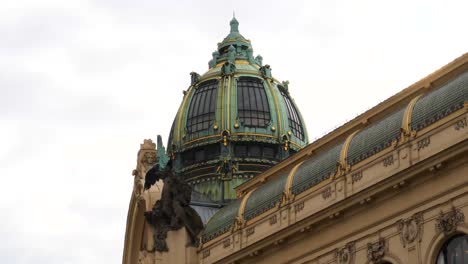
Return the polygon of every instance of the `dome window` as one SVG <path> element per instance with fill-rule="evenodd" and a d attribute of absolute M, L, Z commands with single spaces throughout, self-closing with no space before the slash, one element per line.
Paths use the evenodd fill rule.
<path fill-rule="evenodd" d="M 263 83 L 260 79 L 249 77 L 241 77 L 237 83 L 237 93 L 238 113 L 238 117 L 240 121 L 244 126 L 251 127 L 265 127 L 269 125 L 271 119 L 268 101 L 264 88 Z"/>
<path fill-rule="evenodd" d="M 211 126 L 212 126 L 215 120 L 216 100 L 217 94 L 218 80 L 211 80 L 203 83 L 199 85 L 195 92 L 190 104 L 188 112 L 187 123 L 187 129 L 188 133 L 193 134 L 206 130 Z"/>
<path fill-rule="evenodd" d="M 304 132 L 302 124 L 297 110 L 289 96 L 281 88 L 279 90 L 284 100 L 287 110 L 287 114 L 289 123 L 289 127 L 291 130 L 294 136 L 298 138 L 303 141 L 304 139 Z"/>

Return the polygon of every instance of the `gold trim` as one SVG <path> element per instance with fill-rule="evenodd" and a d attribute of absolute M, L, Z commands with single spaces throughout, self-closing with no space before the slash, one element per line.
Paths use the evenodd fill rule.
<path fill-rule="evenodd" d="M 279 109 L 280 109 L 278 100 L 274 90 L 269 79 L 266 79 L 266 80 L 268 87 L 269 88 L 275 102 L 276 109 L 278 122 L 278 134 L 281 134 L 284 129 L 283 127 L 282 120 L 281 118 Z"/>
<path fill-rule="evenodd" d="M 222 78 L 220 82 L 222 82 L 222 84 L 220 86 L 221 102 L 221 104 L 224 104 L 224 92 L 225 78 Z M 221 113 L 221 129 L 219 130 L 223 130 L 225 129 L 224 118 L 224 111 L 218 111 Z M 222 108 L 220 109 L 222 110 Z M 217 106 L 218 108 L 218 105 Z"/>
<path fill-rule="evenodd" d="M 256 189 L 256 188 L 247 193 L 242 200 L 242 201 L 239 208 L 238 212 L 238 216 L 237 217 L 241 224 L 243 224 L 245 221 L 244 216 L 244 212 L 246 205 L 247 202 L 250 196 Z"/>
<path fill-rule="evenodd" d="M 266 134 L 245 133 L 235 133 L 230 135 L 231 137 L 234 136 L 253 136 L 260 137 L 275 138 L 274 136 Z M 183 144 L 186 145 L 191 144 L 198 141 L 210 138 L 216 137 L 220 136 L 217 134 L 216 135 L 212 135 L 199 138 L 195 139 L 185 143 Z M 300 146 L 292 142 L 290 143 L 292 143 L 300 147 Z"/>
<path fill-rule="evenodd" d="M 402 128 L 405 134 L 408 135 L 411 133 L 411 119 L 413 110 L 415 105 L 418 100 L 423 94 L 421 94 L 412 99 L 405 110 L 404 117 L 402 123 Z"/>
<path fill-rule="evenodd" d="M 286 196 L 286 199 L 290 200 L 289 199 L 291 196 L 291 190 L 292 184 L 295 174 L 299 167 L 300 166 L 305 162 L 305 160 L 300 162 L 295 166 L 293 168 L 290 172 L 287 179 L 285 187 L 284 192 Z"/>
<path fill-rule="evenodd" d="M 247 172 L 254 173 L 260 173 L 263 171 L 246 171 L 242 170 L 241 172 L 243 173 Z M 255 165 L 256 165 L 256 164 L 255 163 Z"/>
<path fill-rule="evenodd" d="M 231 76 L 229 76 L 228 79 L 227 96 L 226 100 L 227 110 L 227 114 L 226 112 L 227 118 L 227 129 L 231 130 L 230 129 L 230 105 L 231 97 L 230 93 L 231 89 Z"/>
<path fill-rule="evenodd" d="M 247 132 L 243 133 L 235 133 L 230 136 L 255 136 L 264 137 L 275 138 L 274 136 L 266 134 L 262 134 L 250 133 Z"/>
<path fill-rule="evenodd" d="M 248 60 L 241 59 L 239 60 L 235 60 L 235 63 L 233 64 L 246 65 L 251 65 Z M 227 60 L 222 60 L 224 61 L 220 62 L 214 67 L 213 68 L 222 66 Z"/>
<path fill-rule="evenodd" d="M 289 145 L 290 144 L 294 145 L 300 149 L 301 149 L 304 147 L 292 141 L 289 141 Z"/>
<path fill-rule="evenodd" d="M 199 141 L 205 139 L 216 137 L 220 136 L 218 135 L 211 135 L 209 136 L 203 137 L 192 140 L 188 142 L 184 143 L 184 145 L 192 144 L 194 142 Z"/>
<path fill-rule="evenodd" d="M 345 168 L 347 165 L 346 158 L 348 151 L 350 143 L 354 136 L 355 135 L 361 130 L 359 129 L 358 129 L 348 136 L 346 140 L 343 145 L 340 155 L 340 162 Z"/>
<path fill-rule="evenodd" d="M 185 108 L 185 106 L 188 100 L 188 98 L 192 98 L 194 87 L 193 85 L 189 87 L 189 92 L 183 99 L 182 105 L 180 109 L 178 120 L 177 130 L 175 127 L 175 129 L 177 132 L 177 138 L 179 142 L 177 143 L 181 144 L 182 140 L 181 133 L 181 128 L 182 118 L 184 114 Z"/>

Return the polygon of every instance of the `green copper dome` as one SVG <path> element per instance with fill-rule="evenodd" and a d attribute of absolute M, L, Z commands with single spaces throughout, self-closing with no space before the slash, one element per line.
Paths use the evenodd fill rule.
<path fill-rule="evenodd" d="M 239 23 L 234 17 L 230 23 L 230 33 L 218 46 L 209 63 L 209 69 L 204 75 L 191 72 L 191 85 L 186 92 L 174 121 L 169 138 L 168 151 L 174 161 L 176 172 L 195 188 L 194 190 L 207 196 L 212 200 L 223 204 L 236 198 L 234 188 L 240 184 L 269 168 L 305 146 L 308 142 L 307 133 L 302 117 L 289 93 L 288 82 L 280 82 L 272 77 L 270 65 L 263 65 L 262 56 L 253 57 L 253 50 L 249 40 L 245 39 L 239 32 Z"/>

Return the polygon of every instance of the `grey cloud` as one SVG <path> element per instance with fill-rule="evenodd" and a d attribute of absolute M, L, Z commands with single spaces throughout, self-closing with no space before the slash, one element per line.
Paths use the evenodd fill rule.
<path fill-rule="evenodd" d="M 42 47 L 49 47 L 59 45 L 63 42 L 70 41 L 80 26 L 80 17 L 66 9 L 46 10 L 48 9 L 25 9 L 21 17 L 8 23 L 0 24 L 0 34 L 2 37 L 0 44 L 0 51 L 7 54 L 24 52 L 28 49 L 32 49 L 36 50 Z"/>

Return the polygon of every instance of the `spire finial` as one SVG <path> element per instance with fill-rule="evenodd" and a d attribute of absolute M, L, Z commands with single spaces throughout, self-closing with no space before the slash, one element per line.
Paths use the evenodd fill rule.
<path fill-rule="evenodd" d="M 239 23 L 235 17 L 235 13 L 233 10 L 233 17 L 231 21 L 230 22 L 230 26 L 231 28 L 230 32 L 233 33 L 239 33 L 238 27 Z"/>

